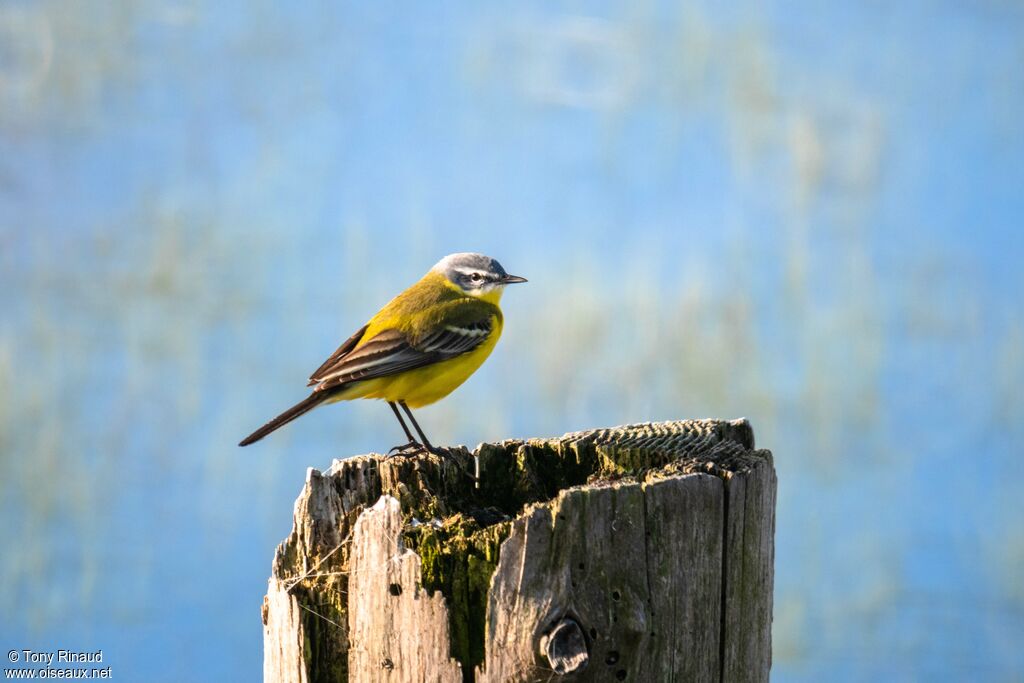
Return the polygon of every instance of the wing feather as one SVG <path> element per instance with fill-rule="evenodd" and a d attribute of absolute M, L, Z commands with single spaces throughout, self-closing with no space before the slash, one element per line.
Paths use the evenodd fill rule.
<path fill-rule="evenodd" d="M 448 325 L 430 333 L 418 340 L 412 340 L 402 331 L 395 329 L 384 330 L 358 347 L 340 356 L 331 364 L 326 363 L 310 380 L 318 385 L 314 391 L 329 390 L 351 382 L 388 376 L 453 358 L 473 350 L 486 341 L 493 329 L 493 324 L 490 318 L 456 326 Z"/>
<path fill-rule="evenodd" d="M 365 325 L 339 346 L 337 350 L 318 368 L 310 376 L 307 386 L 312 386 L 319 383 L 326 372 L 352 351 L 365 334 L 369 325 Z"/>

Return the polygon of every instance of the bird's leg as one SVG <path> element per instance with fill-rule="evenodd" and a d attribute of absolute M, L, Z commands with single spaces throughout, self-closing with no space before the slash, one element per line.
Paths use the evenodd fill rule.
<path fill-rule="evenodd" d="M 388 404 L 394 413 L 410 443 L 414 443 L 416 442 L 415 438 L 409 429 L 404 420 L 395 403 L 388 401 Z"/>
<path fill-rule="evenodd" d="M 399 401 L 399 403 L 411 421 L 413 426 L 420 438 L 420 442 L 429 453 L 440 454 L 439 451 L 432 446 L 415 419 L 410 409 L 404 401 Z"/>
<path fill-rule="evenodd" d="M 459 464 L 457 460 L 452 459 L 444 450 L 433 447 L 418 424 L 410 409 L 404 401 L 399 401 L 399 403 L 411 421 L 413 426 L 420 438 L 422 446 L 417 444 L 418 447 L 425 450 L 430 453 L 446 459 L 455 464 L 456 468 L 468 477 L 474 481 L 478 481 L 477 477 L 467 472 L 463 466 Z"/>
<path fill-rule="evenodd" d="M 406 455 L 421 451 L 425 447 L 417 442 L 406 424 L 394 402 L 387 401 L 390 406 L 409 440 L 406 444 L 394 447 L 388 451 L 388 455 Z"/>

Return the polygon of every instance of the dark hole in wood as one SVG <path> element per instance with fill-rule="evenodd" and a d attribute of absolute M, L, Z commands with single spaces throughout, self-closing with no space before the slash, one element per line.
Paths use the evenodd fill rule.
<path fill-rule="evenodd" d="M 609 651 L 606 657 L 606 664 L 611 665 L 616 664 L 619 660 L 619 653 L 614 650 Z"/>
<path fill-rule="evenodd" d="M 617 601 L 620 600 L 621 596 L 620 592 L 616 590 L 617 591 L 613 591 L 612 596 L 613 600 Z"/>
<path fill-rule="evenodd" d="M 389 658 L 384 658 L 381 662 L 381 667 L 389 671 L 393 670 L 394 666 L 393 661 Z"/>
<path fill-rule="evenodd" d="M 586 642 L 581 628 L 577 622 L 570 618 L 565 618 L 553 626 L 546 638 L 546 643 L 543 647 L 552 671 L 559 676 L 584 670 L 587 665 L 589 658 Z"/>
<path fill-rule="evenodd" d="M 625 680 L 627 676 L 627 672 L 625 669 L 621 669 L 616 672 L 616 678 L 621 681 L 621 680 Z"/>
<path fill-rule="evenodd" d="M 392 596 L 397 596 L 401 595 L 402 591 L 402 587 L 396 583 L 392 583 L 389 587 L 389 591 Z"/>
<path fill-rule="evenodd" d="M 578 564 L 578 569 L 580 570 L 584 570 L 585 568 L 585 564 L 581 562 L 581 563 Z"/>
<path fill-rule="evenodd" d="M 591 628 L 589 632 L 591 639 L 596 639 L 597 637 L 597 633 L 596 628 Z"/>

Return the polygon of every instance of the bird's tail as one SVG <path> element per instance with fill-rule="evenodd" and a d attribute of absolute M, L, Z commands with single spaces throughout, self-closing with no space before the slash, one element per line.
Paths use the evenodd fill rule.
<path fill-rule="evenodd" d="M 271 420 L 244 439 L 238 445 L 242 447 L 249 445 L 263 438 L 272 432 L 311 410 L 328 397 L 324 392 L 314 392 L 308 397 Z"/>

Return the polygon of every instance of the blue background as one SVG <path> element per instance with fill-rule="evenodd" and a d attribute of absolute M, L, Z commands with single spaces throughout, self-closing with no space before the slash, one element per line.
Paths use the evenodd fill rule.
<path fill-rule="evenodd" d="M 377 308 L 449 251 L 483 251 L 531 281 L 506 293 L 506 333 L 491 360 L 460 391 L 420 415 L 435 443 L 467 443 L 671 417 L 749 417 L 761 444 L 775 452 L 779 483 L 773 674 L 776 681 L 1024 680 L 1024 276 L 1024 46 L 1024 8 L 1014 3 L 654 3 L 432 3 L 8 2 L 0 6 L 0 502 L 4 537 L 0 567 L 0 646 L 103 650 L 116 679 L 137 681 L 257 680 L 261 670 L 260 606 L 274 548 L 287 534 L 306 467 L 394 445 L 401 435 L 385 405 L 370 403 L 327 407 L 244 451 L 234 444 L 251 429 L 304 395 L 304 377 Z"/>

